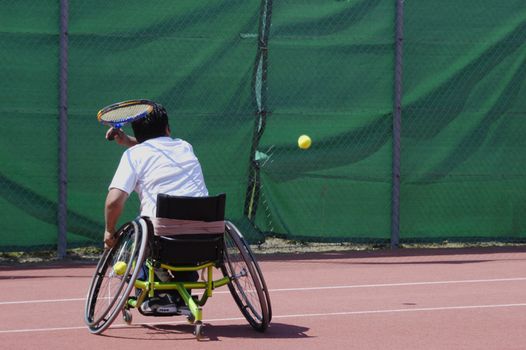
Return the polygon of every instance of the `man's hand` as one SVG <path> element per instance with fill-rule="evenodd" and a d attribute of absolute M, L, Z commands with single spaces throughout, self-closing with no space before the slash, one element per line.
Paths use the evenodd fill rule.
<path fill-rule="evenodd" d="M 108 129 L 105 136 L 107 140 L 110 140 L 110 135 L 113 135 L 114 139 L 116 143 L 125 147 L 131 147 L 137 144 L 138 143 L 135 138 L 130 136 L 125 133 L 119 128 L 115 128 L 111 127 L 113 128 Z"/>
<path fill-rule="evenodd" d="M 105 231 L 104 236 L 104 248 L 107 249 L 112 248 L 115 244 L 117 240 L 117 237 L 115 236 L 115 232 Z"/>

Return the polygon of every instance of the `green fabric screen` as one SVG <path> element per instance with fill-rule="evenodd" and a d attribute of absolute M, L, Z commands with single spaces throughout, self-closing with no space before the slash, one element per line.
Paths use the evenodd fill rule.
<path fill-rule="evenodd" d="M 169 112 L 173 135 L 190 141 L 202 163 L 210 193 L 227 193 L 227 216 L 254 240 L 268 233 L 295 239 L 333 241 L 388 242 L 391 234 L 392 172 L 395 0 L 304 1 L 300 0 L 160 1 L 133 1 L 69 0 L 68 154 L 67 217 L 69 247 L 101 243 L 103 224 L 103 201 L 123 149 L 104 140 L 105 129 L 95 121 L 96 111 L 113 102 L 135 98 L 150 98 L 163 104 Z M 504 2 L 463 0 L 404 2 L 402 138 L 401 142 L 400 241 L 443 240 L 523 240 L 525 235 L 526 151 L 525 101 L 526 7 L 523 1 Z M 0 250 L 53 248 L 57 245 L 58 143 L 59 1 L 37 1 L 3 0 L 0 15 L 0 71 L 5 81 L 0 86 L 2 121 L 0 143 L 0 210 L 4 227 L 0 232 Z M 309 134 L 314 142 L 310 150 L 300 150 L 295 143 L 300 134 Z M 133 196 L 121 221 L 137 216 L 138 200 Z M 265 72 L 257 71 L 259 54 L 265 57 Z M 258 105 L 265 109 L 264 126 L 258 113 Z M 268 41 L 258 40 L 262 30 L 268 34 Z M 269 27 L 260 28 L 263 19 L 269 19 Z M 257 174 L 257 185 L 252 184 L 251 175 Z"/>
<path fill-rule="evenodd" d="M 270 114 L 259 148 L 261 155 L 261 195 L 256 224 L 261 229 L 300 239 L 333 240 L 359 239 L 388 240 L 390 233 L 391 147 L 391 126 L 394 48 L 393 44 L 394 2 L 389 1 L 309 2 L 299 1 L 274 2 L 269 44 L 268 103 Z M 300 150 L 295 142 L 301 134 L 308 134 L 314 142 L 309 150 Z"/>
<path fill-rule="evenodd" d="M 258 10 L 257 2 L 231 1 L 216 4 L 203 1 L 162 1 L 146 7 L 142 1 L 127 2 L 125 7 L 97 0 L 95 5 L 82 2 L 72 2 L 70 25 L 70 116 L 69 139 L 78 141 L 69 144 L 70 172 L 69 209 L 76 213 L 85 213 L 86 219 L 101 223 L 104 197 L 123 150 L 104 140 L 105 129 L 94 120 L 97 109 L 114 102 L 134 98 L 147 98 L 160 102 L 168 111 L 173 136 L 190 141 L 201 162 L 210 193 L 227 192 L 228 216 L 239 220 L 243 205 L 244 188 L 240 185 L 246 178 L 249 148 L 244 146 L 249 143 L 253 121 L 250 85 L 254 54 L 254 38 L 241 41 L 239 33 L 256 31 Z M 134 195 L 122 220 L 134 218 L 138 213 L 138 200 Z M 100 232 L 94 232 L 94 237 L 100 237 Z"/>
<path fill-rule="evenodd" d="M 522 1 L 447 1 L 443 2 L 405 2 L 404 86 L 402 132 L 401 238 L 408 240 L 433 240 L 446 238 L 464 240 L 487 239 L 524 240 L 526 229 L 526 122 L 526 4 Z"/>
<path fill-rule="evenodd" d="M 1 3 L 0 20 L 0 73 L 3 81 L 0 85 L 1 134 L 0 141 L 0 215 L 3 227 L 0 231 L 0 248 L 48 246 L 56 241 L 57 233 L 56 221 L 58 145 L 57 119 L 58 109 L 58 42 L 59 5 L 57 1 L 5 1 Z M 33 10 L 28 14 L 28 7 Z"/>

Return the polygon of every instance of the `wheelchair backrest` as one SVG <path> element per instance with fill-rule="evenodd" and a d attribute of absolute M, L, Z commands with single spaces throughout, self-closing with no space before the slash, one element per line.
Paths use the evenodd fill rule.
<path fill-rule="evenodd" d="M 194 265 L 212 261 L 218 263 L 222 262 L 223 254 L 223 246 L 224 222 L 226 195 L 222 194 L 206 197 L 184 197 L 159 194 L 157 198 L 157 209 L 156 214 L 157 218 L 164 218 L 169 220 L 162 220 L 152 219 L 155 233 L 152 250 L 153 257 L 163 263 L 173 265 Z"/>

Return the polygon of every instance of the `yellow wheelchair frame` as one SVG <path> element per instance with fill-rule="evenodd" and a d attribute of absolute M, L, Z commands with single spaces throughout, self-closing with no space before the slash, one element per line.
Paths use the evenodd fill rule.
<path fill-rule="evenodd" d="M 131 324 L 132 318 L 131 309 L 138 308 L 148 298 L 152 298 L 158 291 L 177 291 L 186 305 L 178 315 L 186 316 L 189 322 L 195 325 L 194 334 L 199 340 L 203 334 L 203 307 L 216 289 L 227 285 L 238 307 L 251 326 L 258 331 L 264 332 L 270 323 L 272 315 L 269 293 L 260 268 L 248 244 L 239 230 L 230 221 L 225 221 L 223 240 L 222 258 L 220 262 L 212 261 L 200 263 L 194 266 L 174 266 L 158 261 L 147 252 L 151 224 L 147 218 L 138 218 L 122 226 L 118 233 L 118 240 L 113 248 L 105 250 L 99 261 L 91 282 L 85 306 L 85 322 L 90 332 L 98 335 L 108 328 L 121 312 L 126 324 Z M 155 279 L 155 267 L 174 272 L 202 271 L 203 281 L 162 282 Z M 147 279 L 138 281 L 137 276 L 144 263 L 147 267 L 148 273 Z M 223 277 L 213 280 L 214 267 L 222 272 Z M 192 296 L 187 290 L 203 290 L 202 296 Z M 136 297 L 129 296 L 133 288 L 140 291 Z"/>

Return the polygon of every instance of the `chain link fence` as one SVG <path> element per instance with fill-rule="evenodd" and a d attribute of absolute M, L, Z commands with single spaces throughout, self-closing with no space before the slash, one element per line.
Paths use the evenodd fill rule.
<path fill-rule="evenodd" d="M 243 209 L 244 189 L 240 184 L 245 182 L 250 149 L 249 141 L 252 130 L 254 110 L 252 104 L 251 79 L 257 38 L 243 34 L 257 32 L 259 3 L 252 1 L 231 1 L 210 3 L 202 1 L 158 1 L 146 7 L 142 1 L 128 2 L 123 7 L 101 1 L 81 2 L 71 1 L 70 30 L 70 139 L 79 141 L 69 145 L 70 165 L 70 188 L 74 189 L 69 196 L 71 211 L 90 214 L 89 220 L 101 221 L 103 199 L 123 149 L 108 143 L 104 138 L 105 129 L 95 122 L 94 115 L 98 109 L 113 102 L 136 98 L 148 98 L 163 104 L 169 113 L 172 135 L 190 141 L 201 162 L 210 193 L 227 192 L 228 215 L 239 220 Z M 139 212 L 136 196 L 123 217 L 133 218 Z"/>
<path fill-rule="evenodd" d="M 0 232 L 0 247 L 37 247 L 48 246 L 57 240 L 56 220 L 58 151 L 57 113 L 58 91 L 57 85 L 58 73 L 58 60 L 59 6 L 56 1 L 2 1 L 0 15 L 0 73 L 4 81 L 0 86 L 0 107 L 2 116 L 0 144 L 0 215 L 3 228 Z"/>
<path fill-rule="evenodd" d="M 287 0 L 172 1 L 164 0 L 147 3 L 138 0 L 110 2 L 98 0 L 26 1 L 0 0 L 0 69 L 6 82 L 1 88 L 3 118 L 1 143 L 0 204 L 4 226 L 0 250 L 29 249 L 57 246 L 57 227 L 66 226 L 68 247 L 100 244 L 103 226 L 103 202 L 123 149 L 104 140 L 105 129 L 95 121 L 96 111 L 112 102 L 145 97 L 163 104 L 168 111 L 173 135 L 191 142 L 201 162 L 210 193 L 227 192 L 227 216 L 255 241 L 268 234 L 301 240 L 379 243 L 400 242 L 451 239 L 523 240 L 526 225 L 524 221 L 525 171 L 521 155 L 525 149 L 524 65 L 526 30 L 526 6 L 518 0 L 501 3 L 468 0 L 427 3 L 378 0 L 321 1 Z M 60 91 L 61 51 L 67 45 L 67 106 L 66 159 L 59 162 Z M 122 220 L 133 218 L 138 212 L 138 199 L 132 196 Z M 301 134 L 308 134 L 314 142 L 309 150 L 300 150 L 295 142 Z M 401 111 L 401 135 L 392 125 L 398 107 Z M 402 105 L 396 105 L 396 86 L 403 86 Z M 67 4 L 67 31 L 59 26 Z M 396 36 L 397 20 L 403 30 L 398 41 Z M 58 215 L 60 204 L 65 204 L 65 217 Z M 61 167 L 68 182 L 58 180 Z M 67 203 L 60 203 L 60 194 L 67 194 Z"/>
<path fill-rule="evenodd" d="M 267 115 L 264 131 L 258 144 L 256 158 L 260 179 L 260 198 L 254 222 L 263 231 L 286 234 L 289 238 L 313 240 L 348 240 L 374 242 L 388 242 L 390 235 L 391 151 L 391 130 L 392 118 L 394 1 L 310 2 L 289 0 L 273 2 L 268 48 Z M 308 134 L 313 140 L 311 148 L 305 151 L 297 147 L 296 140 L 302 134 Z"/>
<path fill-rule="evenodd" d="M 455 240 L 524 240 L 526 224 L 525 212 L 526 164 L 524 157 L 526 134 L 526 101 L 523 97 L 526 92 L 526 45 L 526 3 L 519 1 L 448 1 L 439 3 L 405 2 L 404 27 L 404 85 L 402 135 L 401 233 L 404 239 L 415 241 L 444 239 Z"/>

